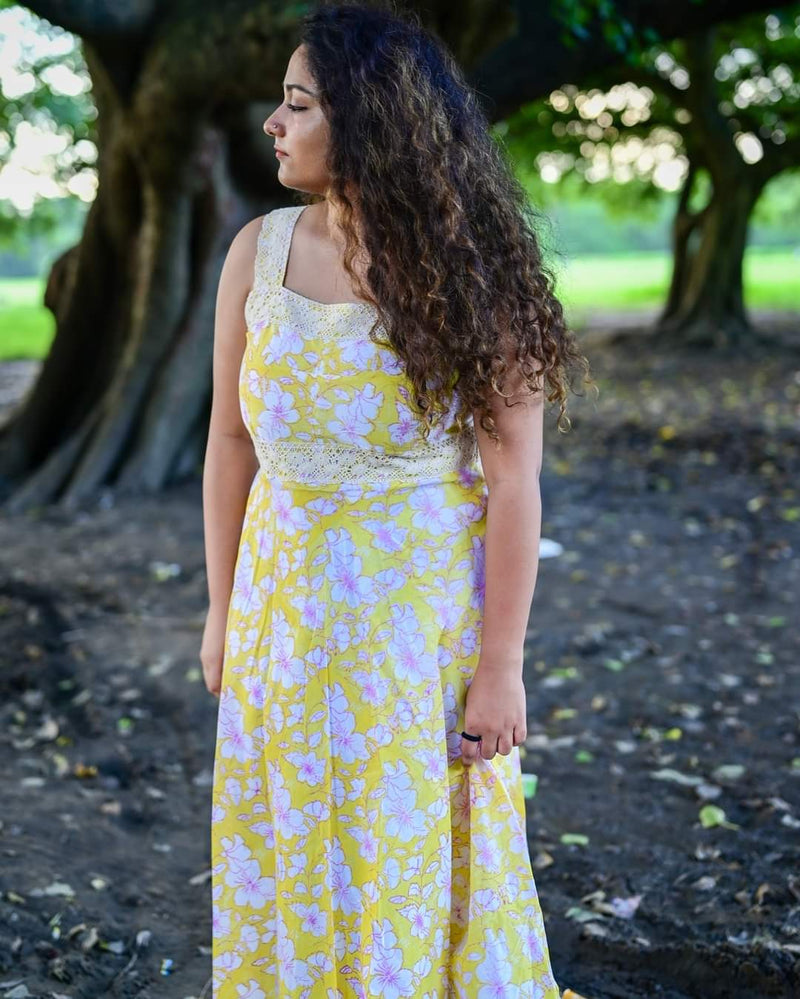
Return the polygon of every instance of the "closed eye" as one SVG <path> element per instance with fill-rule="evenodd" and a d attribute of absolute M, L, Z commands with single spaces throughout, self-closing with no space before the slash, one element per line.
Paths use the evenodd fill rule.
<path fill-rule="evenodd" d="M 287 108 L 294 112 L 302 111 L 308 109 L 304 106 L 298 106 L 286 103 Z"/>

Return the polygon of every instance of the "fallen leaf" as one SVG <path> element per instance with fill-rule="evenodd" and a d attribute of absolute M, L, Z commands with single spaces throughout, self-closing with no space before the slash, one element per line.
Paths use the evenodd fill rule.
<path fill-rule="evenodd" d="M 633 917 L 639 905 L 642 898 L 641 893 L 627 898 L 616 897 L 612 898 L 610 904 L 613 914 L 621 918 L 628 919 Z"/>
<path fill-rule="evenodd" d="M 55 881 L 46 887 L 41 889 L 37 888 L 31 890 L 29 894 L 34 897 L 53 896 L 74 897 L 75 893 L 69 884 L 63 882 Z"/>
<path fill-rule="evenodd" d="M 739 829 L 738 825 L 728 822 L 724 810 L 717 806 L 711 805 L 707 805 L 700 809 L 699 816 L 702 825 L 706 828 L 710 828 L 719 825 L 734 829 Z"/>
<path fill-rule="evenodd" d="M 670 781 L 686 786 L 696 786 L 702 784 L 703 781 L 701 777 L 696 775 L 687 775 L 673 769 L 667 768 L 663 768 L 653 772 L 649 775 L 654 779 Z"/>
<path fill-rule="evenodd" d="M 87 765 L 80 763 L 76 763 L 73 769 L 73 775 L 80 779 L 96 777 L 98 773 L 97 767 L 93 765 Z"/>
<path fill-rule="evenodd" d="M 560 841 L 565 844 L 570 844 L 587 845 L 589 842 L 589 837 L 584 834 L 574 833 L 565 833 L 560 836 Z"/>
<path fill-rule="evenodd" d="M 59 733 L 59 727 L 56 721 L 48 715 L 44 719 L 38 729 L 35 730 L 34 737 L 39 741 L 52 741 L 56 739 Z"/>
<path fill-rule="evenodd" d="M 596 911 L 579 906 L 571 906 L 566 912 L 566 917 L 582 923 L 592 920 L 603 919 L 602 915 Z"/>
<path fill-rule="evenodd" d="M 717 767 L 712 771 L 712 775 L 715 780 L 722 781 L 739 779 L 745 773 L 745 767 L 740 764 L 725 764 Z"/>
<path fill-rule="evenodd" d="M 114 941 L 100 941 L 100 947 L 103 949 L 119 955 L 123 954 L 125 950 L 125 945 L 123 940 L 116 940 Z"/>
<path fill-rule="evenodd" d="M 87 932 L 85 937 L 81 942 L 81 949 L 86 952 L 92 949 L 99 940 L 99 933 L 95 927 L 91 927 Z"/>
<path fill-rule="evenodd" d="M 695 787 L 695 792 L 699 798 L 706 800 L 711 800 L 718 797 L 722 794 L 722 788 L 716 785 L 702 782 Z"/>

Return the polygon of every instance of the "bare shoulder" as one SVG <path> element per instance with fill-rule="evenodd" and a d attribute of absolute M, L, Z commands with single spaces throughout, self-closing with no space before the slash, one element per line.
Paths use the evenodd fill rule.
<path fill-rule="evenodd" d="M 221 269 L 217 293 L 215 315 L 215 342 L 220 343 L 225 351 L 238 352 L 244 349 L 246 321 L 245 312 L 246 302 L 254 283 L 254 273 L 259 237 L 266 214 L 251 220 L 241 227 L 231 241 Z"/>
<path fill-rule="evenodd" d="M 223 269 L 226 282 L 236 286 L 238 293 L 245 296 L 249 293 L 252 287 L 254 278 L 254 269 L 259 237 L 269 212 L 253 219 L 240 228 L 234 237 L 229 247 Z"/>

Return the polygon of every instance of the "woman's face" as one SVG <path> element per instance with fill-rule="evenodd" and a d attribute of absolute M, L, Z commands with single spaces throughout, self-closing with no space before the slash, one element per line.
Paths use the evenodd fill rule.
<path fill-rule="evenodd" d="M 329 140 L 329 126 L 320 105 L 317 88 L 306 63 L 303 46 L 299 46 L 292 54 L 288 64 L 283 86 L 284 100 L 263 124 L 264 131 L 274 139 L 279 164 L 278 179 L 286 187 L 314 194 L 325 194 L 330 179 L 325 164 Z"/>

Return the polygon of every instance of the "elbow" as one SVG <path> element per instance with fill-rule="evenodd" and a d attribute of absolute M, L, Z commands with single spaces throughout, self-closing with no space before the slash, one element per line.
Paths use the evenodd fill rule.
<path fill-rule="evenodd" d="M 535 467 L 519 473 L 495 476 L 486 478 L 487 490 L 491 495 L 492 492 L 512 495 L 517 494 L 528 497 L 540 494 L 540 468 Z"/>

